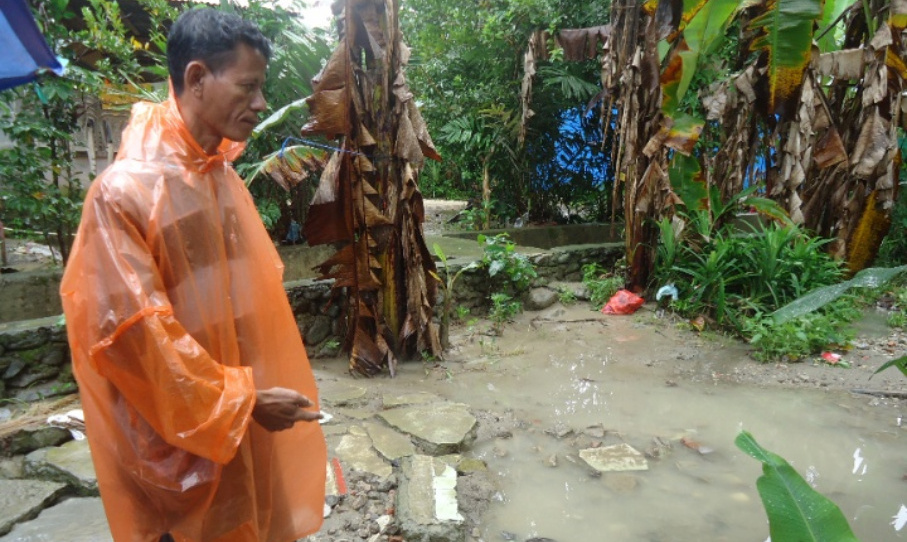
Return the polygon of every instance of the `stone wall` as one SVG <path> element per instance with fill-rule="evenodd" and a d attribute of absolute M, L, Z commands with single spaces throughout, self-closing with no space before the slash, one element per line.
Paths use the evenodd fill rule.
<path fill-rule="evenodd" d="M 0 274 L 0 323 L 11 322 L 33 319 L 61 313 L 62 309 L 58 292 L 62 271 L 49 272 L 43 270 Z"/>
<path fill-rule="evenodd" d="M 11 399 L 30 401 L 71 393 L 75 388 L 71 370 L 65 328 L 59 316 L 0 325 L 0 399 Z M 329 357 L 337 354 L 344 335 L 344 324 L 341 317 L 343 300 L 330 289 L 331 281 L 300 280 L 285 283 L 288 298 L 310 357 Z M 567 247 L 529 256 L 540 274 L 534 286 L 546 286 L 553 282 L 576 282 L 582 279 L 582 266 L 593 262 L 610 268 L 623 254 L 622 244 L 590 246 Z M 488 297 L 497 286 L 489 279 L 485 269 L 474 269 L 462 274 L 454 289 L 455 305 L 467 306 L 475 315 L 484 312 L 489 306 Z M 451 262 L 451 272 L 456 272 L 470 262 Z"/>

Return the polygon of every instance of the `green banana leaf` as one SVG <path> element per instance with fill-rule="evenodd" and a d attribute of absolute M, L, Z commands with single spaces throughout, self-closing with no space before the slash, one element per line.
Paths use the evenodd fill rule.
<path fill-rule="evenodd" d="M 751 47 L 753 51 L 764 52 L 768 56 L 769 112 L 774 114 L 783 103 L 797 94 L 802 83 L 803 74 L 810 60 L 815 21 L 822 16 L 823 0 L 768 0 L 765 4 L 765 11 L 751 21 L 748 28 L 758 33 L 758 37 L 753 41 Z"/>
<path fill-rule="evenodd" d="M 907 265 L 893 268 L 867 268 L 856 274 L 853 279 L 836 284 L 815 289 L 807 294 L 776 310 L 772 315 L 776 324 L 781 324 L 790 320 L 817 310 L 838 298 L 852 288 L 874 288 L 881 287 L 901 273 L 907 272 Z"/>
<path fill-rule="evenodd" d="M 830 500 L 813 489 L 785 459 L 761 447 L 749 432 L 742 431 L 735 440 L 736 447 L 763 463 L 763 475 L 758 479 L 756 484 L 768 516 L 771 542 L 858 542 L 841 510 Z"/>
<path fill-rule="evenodd" d="M 671 162 L 668 173 L 672 189 L 680 198 L 688 210 L 708 210 L 710 202 L 707 185 L 697 158 L 676 153 Z"/>
<path fill-rule="evenodd" d="M 301 98 L 303 99 L 296 100 L 282 107 L 256 126 L 253 130 L 252 137 L 256 137 L 265 131 L 283 122 L 289 115 L 291 113 L 299 109 L 306 107 L 306 98 Z"/>
<path fill-rule="evenodd" d="M 683 32 L 684 39 L 689 50 L 679 53 L 683 63 L 682 75 L 677 90 L 677 103 L 682 100 L 696 71 L 700 58 L 711 53 L 724 37 L 729 23 L 733 16 L 737 11 L 740 4 L 739 0 L 708 0 L 696 13 L 689 22 Z"/>
<path fill-rule="evenodd" d="M 907 356 L 902 356 L 902 357 L 891 360 L 887 362 L 874 372 L 873 375 L 877 374 L 891 367 L 895 367 L 899 369 L 904 376 L 907 377 Z"/>
<path fill-rule="evenodd" d="M 853 2 L 853 0 L 825 0 L 821 19 L 818 26 L 819 31 L 824 34 L 817 39 L 817 43 L 822 53 L 830 52 L 840 50 L 838 43 L 838 39 L 839 35 L 843 36 L 843 26 L 840 21 L 835 24 L 835 28 L 830 29 L 828 28 L 831 24 L 836 22 L 838 18 Z"/>

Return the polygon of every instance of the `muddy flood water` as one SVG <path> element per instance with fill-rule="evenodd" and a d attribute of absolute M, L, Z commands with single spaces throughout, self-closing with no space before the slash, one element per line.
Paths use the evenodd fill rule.
<path fill-rule="evenodd" d="M 768 523 L 756 486 L 762 465 L 736 448 L 733 441 L 741 430 L 750 431 L 761 445 L 785 458 L 820 492 L 838 504 L 857 535 L 863 542 L 907 541 L 907 529 L 895 517 L 907 504 L 907 426 L 904 402 L 848 393 L 837 380 L 845 369 L 812 366 L 810 376 L 799 374 L 796 365 L 778 369 L 782 377 L 744 378 L 753 363 L 743 346 L 720 338 L 704 338 L 665 321 L 656 321 L 650 309 L 629 317 L 605 317 L 590 310 L 587 303 L 522 315 L 497 338 L 463 325 L 453 331 L 454 352 L 445 361 L 434 364 L 401 364 L 399 377 L 365 382 L 379 392 L 427 391 L 468 405 L 480 415 L 479 437 L 469 454 L 485 461 L 494 490 L 487 502 L 480 502 L 481 520 L 466 539 L 490 542 L 547 538 L 560 542 L 767 541 Z M 595 474 L 579 456 L 580 449 L 626 443 L 647 454 L 648 470 Z M 855 379 L 854 372 L 846 375 L 858 387 L 873 387 L 868 368 Z M 319 369 L 342 379 L 343 366 L 333 362 Z M 788 379 L 797 382 L 797 388 L 779 385 Z"/>

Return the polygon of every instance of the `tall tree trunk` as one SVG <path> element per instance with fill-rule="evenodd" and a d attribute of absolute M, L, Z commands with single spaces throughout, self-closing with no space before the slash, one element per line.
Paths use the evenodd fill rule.
<path fill-rule="evenodd" d="M 302 132 L 340 138 L 340 151 L 334 155 L 325 170 L 307 216 L 304 230 L 310 244 L 338 243 L 337 253 L 319 266 L 323 278 L 333 278 L 335 291 L 346 290 L 347 337 L 344 345 L 350 352 L 350 370 L 371 377 L 386 368 L 394 375 L 397 360 L 425 352 L 440 357 L 441 351 L 437 325 L 433 321 L 433 309 L 436 299 L 435 265 L 424 241 L 422 226 L 424 215 L 422 198 L 417 186 L 418 171 L 426 157 L 440 160 L 406 83 L 404 69 L 410 54 L 398 27 L 398 1 L 369 0 L 347 1 L 340 25 L 341 41 L 322 73 L 313 80 L 315 93 L 307 99 L 313 116 Z"/>

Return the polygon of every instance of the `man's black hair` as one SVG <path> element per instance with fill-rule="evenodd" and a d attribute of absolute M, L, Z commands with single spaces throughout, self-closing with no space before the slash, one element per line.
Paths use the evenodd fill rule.
<path fill-rule="evenodd" d="M 168 36 L 167 49 L 168 67 L 175 93 L 180 96 L 185 85 L 184 76 L 186 66 L 192 61 L 197 60 L 203 62 L 213 73 L 219 73 L 235 59 L 235 48 L 241 43 L 248 45 L 262 54 L 266 60 L 270 60 L 271 50 L 269 42 L 254 23 L 244 20 L 235 14 L 210 8 L 190 9 L 181 14 L 171 28 Z"/>

